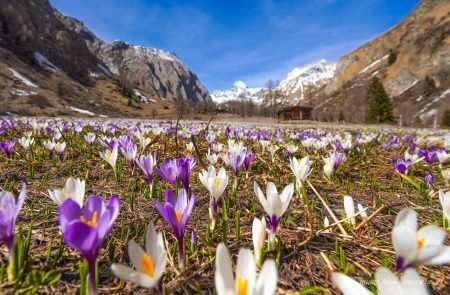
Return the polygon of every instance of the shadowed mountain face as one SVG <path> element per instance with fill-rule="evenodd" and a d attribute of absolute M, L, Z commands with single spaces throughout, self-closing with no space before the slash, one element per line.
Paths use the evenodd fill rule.
<path fill-rule="evenodd" d="M 119 41 L 108 44 L 99 39 L 79 21 L 61 14 L 52 7 L 47 0 L 0 0 L 0 112 L 35 115 L 45 115 L 102 114 L 110 116 L 147 116 L 151 113 L 165 113 L 174 112 L 174 101 L 184 101 L 194 103 L 210 103 L 209 93 L 194 74 L 172 53 L 154 48 L 139 47 Z"/>
<path fill-rule="evenodd" d="M 314 96 L 315 108 L 314 112 L 315 118 L 330 120 L 343 116 L 347 121 L 358 122 L 364 122 L 366 115 L 366 101 L 367 91 L 373 77 L 379 78 L 392 99 L 396 116 L 402 115 L 405 123 L 418 121 L 429 122 L 434 119 L 435 114 L 439 117 L 444 110 L 450 107 L 450 1 L 423 0 L 405 19 L 385 33 L 344 56 L 338 62 L 334 76 L 325 88 Z"/>

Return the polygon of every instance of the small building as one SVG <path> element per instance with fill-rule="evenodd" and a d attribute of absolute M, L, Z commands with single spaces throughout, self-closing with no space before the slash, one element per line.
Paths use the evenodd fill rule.
<path fill-rule="evenodd" d="M 305 106 L 301 106 L 297 105 L 299 106 L 293 106 L 282 109 L 277 112 L 277 115 L 278 121 L 301 120 L 311 120 L 312 118 L 312 112 L 313 108 L 311 107 Z"/>

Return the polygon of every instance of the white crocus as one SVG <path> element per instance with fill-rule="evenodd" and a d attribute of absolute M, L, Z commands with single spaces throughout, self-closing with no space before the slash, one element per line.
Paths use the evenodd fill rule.
<path fill-rule="evenodd" d="M 92 145 L 95 141 L 96 137 L 96 134 L 94 133 L 88 133 L 84 135 L 84 137 L 86 141 L 87 143 L 88 141 L 88 144 Z"/>
<path fill-rule="evenodd" d="M 110 164 L 114 171 L 116 168 L 116 163 L 118 155 L 118 148 L 117 146 L 113 146 L 115 147 L 111 150 L 112 149 L 108 149 L 104 152 L 99 152 L 100 157 L 105 160 L 108 164 Z"/>
<path fill-rule="evenodd" d="M 401 276 L 399 280 L 391 271 L 383 267 L 379 267 L 375 274 L 379 295 L 425 295 L 429 293 L 423 280 L 414 269 L 407 269 Z M 334 272 L 332 275 L 333 280 L 344 295 L 371 295 L 374 294 L 365 287 L 365 286 L 353 279 L 341 273 Z"/>
<path fill-rule="evenodd" d="M 215 229 L 217 210 L 218 210 L 218 204 L 219 200 L 222 196 L 228 184 L 229 177 L 223 167 L 219 169 L 218 173 L 216 173 L 216 169 L 212 165 L 208 167 L 208 171 L 204 170 L 199 174 L 200 181 L 206 188 L 209 192 L 211 196 L 209 209 L 209 213 L 211 221 L 211 225 L 210 227 L 212 231 Z"/>
<path fill-rule="evenodd" d="M 264 154 L 265 150 L 268 146 L 270 142 L 271 141 L 265 140 L 260 140 L 260 143 L 262 147 L 262 154 Z"/>
<path fill-rule="evenodd" d="M 308 178 L 312 171 L 312 168 L 311 168 L 313 161 L 309 160 L 309 156 L 306 156 L 299 161 L 294 157 L 290 160 L 290 167 L 300 185 L 303 185 L 303 182 Z"/>
<path fill-rule="evenodd" d="M 266 235 L 266 222 L 264 218 L 258 219 L 259 218 L 254 218 L 252 226 L 252 237 L 254 249 L 254 254 L 256 262 L 256 263 L 260 268 L 262 264 L 264 259 L 263 252 Z"/>
<path fill-rule="evenodd" d="M 154 225 L 151 223 L 146 233 L 145 250 L 140 247 L 134 240 L 130 240 L 128 247 L 129 256 L 134 268 L 119 264 L 112 264 L 111 269 L 116 276 L 125 280 L 131 281 L 145 288 L 153 289 L 158 287 L 158 284 L 165 270 L 167 262 L 167 253 L 165 249 L 162 234 L 156 232 Z"/>
<path fill-rule="evenodd" d="M 21 146 L 27 151 L 34 142 L 34 138 L 28 137 L 21 137 L 18 141 Z"/>
<path fill-rule="evenodd" d="M 323 159 L 325 163 L 323 167 L 324 173 L 329 180 L 334 172 L 335 160 L 335 158 L 333 157 L 326 157 L 328 158 L 323 158 Z"/>
<path fill-rule="evenodd" d="M 226 187 L 228 183 L 229 178 L 227 174 L 226 175 L 226 171 L 222 166 L 217 173 L 215 167 L 210 164 L 208 171 L 204 170 L 199 174 L 199 179 L 202 184 L 206 187 L 209 192 L 217 201 L 223 194 Z"/>
<path fill-rule="evenodd" d="M 424 157 L 420 157 L 416 154 L 409 154 L 408 150 L 406 150 L 404 156 L 405 160 L 411 160 L 411 165 L 413 165 L 420 162 L 424 159 Z"/>
<path fill-rule="evenodd" d="M 444 224 L 445 229 L 449 228 L 450 218 L 450 191 L 444 193 L 442 190 L 439 190 L 439 198 L 443 212 Z"/>
<path fill-rule="evenodd" d="M 150 144 L 151 140 L 149 137 L 145 136 L 145 132 L 141 132 L 143 131 L 139 132 L 135 132 L 134 134 L 141 144 L 142 148 L 142 151 L 144 151 L 146 147 Z"/>
<path fill-rule="evenodd" d="M 48 140 L 47 140 L 43 142 L 44 147 L 49 151 L 52 152 L 55 148 L 56 144 L 53 139 L 52 141 Z"/>
<path fill-rule="evenodd" d="M 344 207 L 347 218 L 351 217 L 350 220 L 350 221 L 352 225 L 356 225 L 356 218 L 351 216 L 353 216 L 356 214 L 355 210 L 355 206 L 353 198 L 350 196 L 346 195 L 345 197 L 344 195 Z M 358 213 L 361 217 L 366 218 L 367 216 L 366 210 L 362 205 L 358 203 L 357 205 L 358 211 Z"/>
<path fill-rule="evenodd" d="M 237 260 L 236 275 L 234 278 L 231 261 L 227 248 L 223 243 L 218 245 L 216 253 L 215 270 L 215 287 L 218 295 L 230 295 L 234 294 L 239 295 L 267 295 L 274 294 L 276 288 L 278 276 L 275 261 L 266 259 L 257 278 L 256 267 L 253 254 L 251 250 L 242 248 L 239 251 Z"/>
<path fill-rule="evenodd" d="M 56 204 L 61 205 L 66 199 L 70 198 L 74 200 L 80 207 L 83 207 L 85 195 L 85 182 L 86 181 L 71 177 L 66 180 L 65 186 L 62 190 L 56 189 L 52 191 L 48 189 L 49 196 Z"/>
<path fill-rule="evenodd" d="M 66 143 L 64 142 L 58 142 L 57 144 L 56 142 L 55 149 L 58 154 L 62 154 L 64 151 L 66 147 Z"/>
<path fill-rule="evenodd" d="M 269 153 L 270 151 L 271 157 L 272 163 L 273 163 L 275 158 L 276 152 L 279 148 L 277 145 L 271 145 L 268 147 Z"/>
<path fill-rule="evenodd" d="M 218 161 L 219 157 L 218 155 L 214 153 L 210 154 L 208 149 L 208 151 L 207 158 L 211 165 L 215 165 Z"/>
<path fill-rule="evenodd" d="M 194 150 L 194 146 L 192 142 L 190 142 L 186 144 L 186 149 L 188 152 L 192 152 Z"/>
<path fill-rule="evenodd" d="M 435 225 L 427 225 L 418 230 L 417 213 L 413 209 L 405 208 L 399 212 L 396 218 L 394 228 L 392 234 L 393 245 L 397 257 L 396 261 L 398 270 L 403 270 L 409 267 L 425 265 L 438 265 L 450 262 L 450 247 L 445 245 L 446 231 Z"/>
<path fill-rule="evenodd" d="M 444 150 L 438 150 L 436 153 L 437 158 L 440 164 L 442 164 L 446 162 L 450 159 L 450 154 L 448 153 Z"/>
<path fill-rule="evenodd" d="M 287 151 L 291 154 L 293 154 L 298 150 L 298 146 L 295 146 L 297 145 L 290 143 L 292 144 L 288 144 L 286 147 Z"/>

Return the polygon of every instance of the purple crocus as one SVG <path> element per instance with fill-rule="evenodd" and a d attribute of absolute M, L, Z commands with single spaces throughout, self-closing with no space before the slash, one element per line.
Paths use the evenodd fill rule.
<path fill-rule="evenodd" d="M 10 254 L 12 253 L 14 245 L 15 233 L 15 226 L 18 215 L 23 205 L 26 194 L 26 185 L 23 183 L 21 191 L 16 202 L 14 195 L 10 192 L 4 191 L 0 192 L 0 240 L 4 242 L 6 245 Z"/>
<path fill-rule="evenodd" d="M 254 159 L 255 155 L 249 150 L 245 151 L 245 156 L 243 164 L 244 164 L 244 169 L 245 167 L 246 172 L 248 172 L 249 167 L 251 163 Z"/>
<path fill-rule="evenodd" d="M 174 235 L 178 242 L 179 250 L 179 264 L 181 268 L 184 268 L 184 236 L 187 223 L 192 213 L 195 202 L 195 196 L 193 193 L 188 201 L 187 191 L 185 189 L 181 189 L 178 194 L 178 196 L 176 199 L 174 192 L 171 190 L 166 191 L 165 195 L 165 199 L 164 203 L 160 203 L 155 199 L 154 201 L 157 209 L 161 215 L 171 227 Z"/>
<path fill-rule="evenodd" d="M 429 172 L 426 177 L 426 179 L 427 183 L 430 188 L 433 187 L 434 181 L 434 177 L 432 173 L 433 172 Z"/>
<path fill-rule="evenodd" d="M 107 203 L 99 196 L 93 195 L 88 198 L 82 209 L 75 201 L 70 198 L 65 200 L 59 207 L 59 222 L 62 232 L 64 241 L 71 247 L 75 249 L 87 260 L 89 269 L 89 275 L 91 294 L 96 294 L 96 281 L 95 277 L 96 259 L 102 246 L 114 223 L 119 213 L 120 200 L 118 195 L 112 195 Z"/>
<path fill-rule="evenodd" d="M 330 154 L 330 155 L 334 160 L 334 170 L 337 170 L 339 168 L 346 158 L 346 155 L 344 153 L 340 153 L 335 151 L 331 151 Z"/>
<path fill-rule="evenodd" d="M 411 165 L 411 160 L 409 159 L 405 161 L 401 159 L 397 159 L 392 161 L 397 171 L 401 174 L 406 174 L 407 171 Z"/>
<path fill-rule="evenodd" d="M 195 161 L 193 157 L 188 156 L 184 157 L 184 158 L 180 156 L 178 159 L 178 169 L 179 167 L 178 174 L 178 180 L 181 181 L 186 190 L 189 190 L 189 179 L 191 172 L 192 168 L 195 167 Z"/>
<path fill-rule="evenodd" d="M 154 152 L 153 156 L 149 155 L 148 156 L 142 155 L 141 156 L 137 162 L 138 165 L 147 177 L 147 181 L 149 185 L 152 185 L 153 175 L 152 175 L 154 167 L 155 167 L 157 159 L 157 152 Z"/>
<path fill-rule="evenodd" d="M 178 177 L 179 173 L 179 167 L 178 162 L 176 159 L 172 159 L 166 158 L 162 164 L 157 168 L 155 170 L 158 175 L 173 185 L 175 185 L 175 183 Z"/>
<path fill-rule="evenodd" d="M 2 142 L 0 142 L 0 148 L 5 154 L 9 156 L 13 148 L 14 147 L 17 140 L 18 139 L 9 140 L 7 139 Z"/>

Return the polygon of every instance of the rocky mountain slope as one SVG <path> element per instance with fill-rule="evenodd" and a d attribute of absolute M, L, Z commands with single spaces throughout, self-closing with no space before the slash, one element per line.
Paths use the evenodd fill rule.
<path fill-rule="evenodd" d="M 373 77 L 379 77 L 393 101 L 394 113 L 398 117 L 402 115 L 404 123 L 411 123 L 419 121 L 428 123 L 445 110 L 450 108 L 450 1 L 434 0 L 422 0 L 412 12 L 402 21 L 385 33 L 344 56 L 339 61 L 333 78 L 328 85 L 313 97 L 315 107 L 314 114 L 316 119 L 330 120 L 344 117 L 347 121 L 364 122 L 366 110 L 366 100 L 367 90 Z"/>
<path fill-rule="evenodd" d="M 200 102 L 210 102 L 209 94 L 193 73 L 173 54 L 158 49 L 138 47 L 120 41 L 107 44 L 100 40 L 79 22 L 56 12 L 47 0 L 0 0 L 0 113 L 10 113 L 32 115 L 73 115 L 142 116 L 151 116 L 174 113 L 177 101 Z"/>
<path fill-rule="evenodd" d="M 224 90 L 216 90 L 211 93 L 211 97 L 214 102 L 219 105 L 231 101 L 251 101 L 255 103 L 261 103 L 263 99 L 265 88 L 250 88 L 242 81 L 236 81 L 231 88 Z"/>
<path fill-rule="evenodd" d="M 286 97 L 288 102 L 292 104 L 297 104 L 308 103 L 304 100 L 309 100 L 316 92 L 322 88 L 333 78 L 336 68 L 336 63 L 322 59 L 300 67 L 298 67 L 289 72 L 285 78 L 281 80 L 277 88 L 282 95 Z"/>

